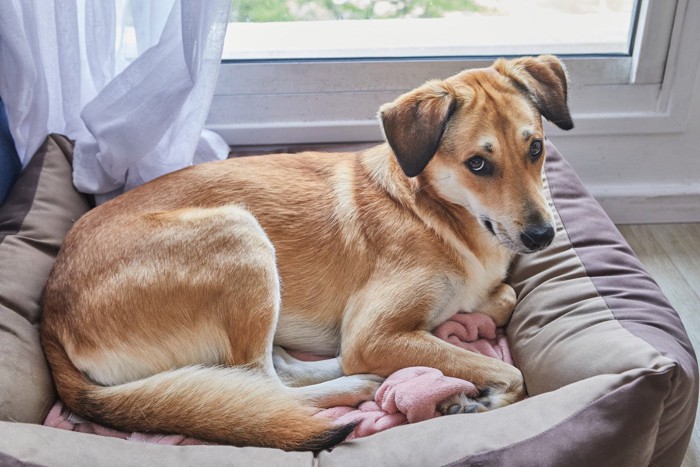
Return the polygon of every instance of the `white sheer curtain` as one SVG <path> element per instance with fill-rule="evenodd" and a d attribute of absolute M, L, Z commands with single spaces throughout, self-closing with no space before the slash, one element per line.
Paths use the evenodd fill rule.
<path fill-rule="evenodd" d="M 0 0 L 0 94 L 5 102 L 11 131 L 24 166 L 50 132 L 65 134 L 76 141 L 74 160 L 74 183 L 81 191 L 97 194 L 98 201 L 107 199 L 163 174 L 199 162 L 227 157 L 228 147 L 221 137 L 203 128 L 210 105 L 218 73 L 231 0 Z"/>

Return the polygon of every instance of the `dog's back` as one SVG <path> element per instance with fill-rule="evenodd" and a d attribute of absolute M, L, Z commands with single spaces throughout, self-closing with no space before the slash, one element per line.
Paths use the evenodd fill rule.
<path fill-rule="evenodd" d="M 128 430 L 186 434 L 203 439 L 232 444 L 316 450 L 337 444 L 352 430 L 352 426 L 339 426 L 326 419 L 311 418 L 314 408 L 285 391 L 280 381 L 269 376 L 274 373 L 271 358 L 272 334 L 279 310 L 279 288 L 274 249 L 257 222 L 248 212 L 234 206 L 211 208 L 185 208 L 177 210 L 110 213 L 109 206 L 85 217 L 68 237 L 46 286 L 42 330 L 43 342 L 59 394 L 66 404 L 82 416 Z"/>

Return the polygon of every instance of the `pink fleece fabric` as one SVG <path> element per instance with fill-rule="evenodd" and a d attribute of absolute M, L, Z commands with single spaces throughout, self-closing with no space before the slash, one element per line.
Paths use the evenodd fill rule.
<path fill-rule="evenodd" d="M 376 392 L 375 400 L 362 403 L 358 408 L 348 407 L 336 407 L 325 410 L 316 415 L 336 419 L 340 423 L 358 423 L 348 439 L 364 437 L 395 426 L 427 420 L 441 415 L 436 409 L 439 403 L 454 394 L 463 393 L 473 397 L 478 395 L 479 390 L 471 383 L 461 379 L 445 376 L 437 369 L 426 367 L 410 367 L 398 371 L 389 376 Z"/>
<path fill-rule="evenodd" d="M 124 439 L 139 442 L 155 444 L 174 445 L 181 445 L 179 446 L 191 445 L 214 444 L 197 439 L 179 435 L 148 434 L 135 432 L 124 432 L 103 426 L 99 424 L 90 422 L 74 414 L 67 408 L 63 404 L 59 399 L 50 410 L 45 420 L 43 425 L 66 430 Z"/>
<path fill-rule="evenodd" d="M 478 390 L 471 382 L 446 376 L 436 369 L 425 367 L 410 367 L 398 371 L 389 376 L 376 392 L 374 400 L 364 402 L 357 407 L 336 407 L 320 411 L 316 416 L 335 419 L 340 423 L 356 422 L 357 426 L 348 439 L 364 437 L 406 423 L 413 423 L 440 416 L 437 407 L 440 402 L 455 394 L 462 393 L 472 396 L 478 395 Z M 504 330 L 496 327 L 491 317 L 478 313 L 458 313 L 432 331 L 434 335 L 459 347 L 513 364 Z M 168 435 L 120 432 L 82 419 L 71 412 L 59 401 L 52 407 L 43 425 L 62 429 L 113 437 L 147 443 L 177 445 L 214 444 L 180 435 Z M 312 360 L 319 357 L 295 352 L 297 358 Z"/>
<path fill-rule="evenodd" d="M 470 351 L 501 360 L 512 365 L 513 361 L 511 356 L 504 329 L 496 327 L 493 321 L 489 316 L 479 313 L 458 313 L 433 330 L 433 334 L 443 340 Z"/>

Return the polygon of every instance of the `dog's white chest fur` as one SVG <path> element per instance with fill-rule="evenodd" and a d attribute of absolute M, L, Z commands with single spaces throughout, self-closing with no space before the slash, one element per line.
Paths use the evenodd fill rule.
<path fill-rule="evenodd" d="M 478 267 L 473 263 L 469 277 L 455 275 L 447 277 L 449 284 L 447 293 L 431 315 L 428 324 L 430 331 L 455 314 L 461 312 L 479 312 L 479 306 L 484 304 L 493 290 L 501 283 L 506 276 L 510 255 L 496 255 L 483 262 L 478 262 Z"/>
<path fill-rule="evenodd" d="M 487 281 L 476 279 L 477 284 L 463 278 L 451 278 L 450 282 L 451 284 L 450 293 L 446 294 L 445 299 L 432 315 L 429 322 L 429 330 L 433 329 L 455 314 L 461 312 L 479 312 L 478 306 L 486 299 L 487 293 L 486 284 L 482 285 L 481 283 Z"/>

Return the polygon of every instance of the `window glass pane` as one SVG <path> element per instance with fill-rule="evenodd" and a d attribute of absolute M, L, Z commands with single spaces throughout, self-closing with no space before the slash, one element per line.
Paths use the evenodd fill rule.
<path fill-rule="evenodd" d="M 550 53 L 563 54 L 627 54 L 630 50 L 636 7 L 636 0 L 233 0 L 231 17 L 224 49 L 224 59 L 270 59 L 474 56 Z"/>

